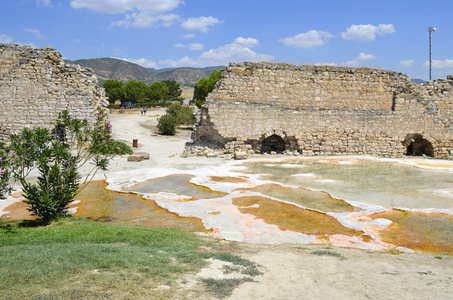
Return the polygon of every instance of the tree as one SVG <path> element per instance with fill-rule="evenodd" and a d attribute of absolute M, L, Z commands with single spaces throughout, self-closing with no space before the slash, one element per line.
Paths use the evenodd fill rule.
<path fill-rule="evenodd" d="M 98 170 L 107 170 L 110 157 L 133 152 L 128 146 L 121 142 L 113 141 L 110 136 L 111 125 L 105 118 L 102 111 L 97 113 L 95 125 L 90 125 L 86 119 L 82 120 L 71 117 L 67 111 L 63 111 L 56 122 L 53 135 L 48 129 L 38 128 L 32 129 L 24 128 L 20 134 L 11 134 L 9 146 L 1 145 L 0 151 L 5 157 L 7 161 L 6 166 L 13 178 L 21 183 L 25 203 L 29 205 L 29 209 L 44 225 L 66 214 L 68 205 L 72 202 L 74 197 L 91 181 Z M 81 179 L 78 169 L 91 159 L 93 167 L 83 181 L 80 185 Z M 39 174 L 36 184 L 26 179 L 32 170 L 37 170 Z M 57 137 L 58 132 L 63 134 Z"/>
<path fill-rule="evenodd" d="M 140 102 L 145 98 L 146 94 L 147 86 L 144 82 L 133 80 L 131 80 L 125 84 L 125 90 L 126 100 L 136 102 Z"/>
<path fill-rule="evenodd" d="M 147 86 L 146 93 L 146 97 L 156 102 L 165 100 L 167 98 L 168 92 L 169 90 L 167 85 L 163 83 L 159 82 L 154 82 L 151 86 Z"/>
<path fill-rule="evenodd" d="M 120 100 L 122 103 L 125 99 L 125 95 L 124 84 L 122 81 L 116 80 L 106 80 L 103 85 L 104 90 L 105 88 L 105 93 L 108 98 L 109 98 L 109 102 L 113 104 L 116 100 Z"/>
<path fill-rule="evenodd" d="M 207 95 L 211 92 L 212 92 L 214 88 L 216 83 L 221 79 L 221 76 L 222 70 L 213 70 L 210 75 L 209 78 L 203 78 L 201 79 L 195 84 L 193 102 L 194 100 L 196 104 L 199 108 L 200 107 L 205 103 Z"/>
<path fill-rule="evenodd" d="M 185 99 L 182 97 L 180 97 L 182 93 L 182 89 L 180 88 L 180 84 L 178 83 L 174 80 L 165 80 L 161 82 L 166 85 L 168 88 L 167 100 L 170 101 L 181 101 Z"/>

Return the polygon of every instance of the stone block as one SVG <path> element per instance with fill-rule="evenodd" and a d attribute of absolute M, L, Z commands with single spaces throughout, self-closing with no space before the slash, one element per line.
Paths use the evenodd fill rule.
<path fill-rule="evenodd" d="M 246 157 L 248 157 L 246 152 L 238 151 L 237 150 L 234 154 L 234 159 L 237 160 L 244 160 L 248 158 Z"/>
<path fill-rule="evenodd" d="M 143 160 L 145 158 L 141 155 L 128 155 L 128 156 L 127 160 L 130 161 L 134 161 L 139 162 Z"/>
<path fill-rule="evenodd" d="M 143 157 L 144 160 L 148 160 L 150 157 L 150 153 L 146 152 L 134 152 L 134 155 L 144 156 Z"/>

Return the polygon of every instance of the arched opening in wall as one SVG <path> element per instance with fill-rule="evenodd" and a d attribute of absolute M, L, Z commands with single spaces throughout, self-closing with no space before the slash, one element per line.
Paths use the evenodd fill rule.
<path fill-rule="evenodd" d="M 273 151 L 278 153 L 282 153 L 286 150 L 285 147 L 285 143 L 283 139 L 279 136 L 274 134 L 264 139 L 261 145 L 261 153 L 270 153 Z"/>
<path fill-rule="evenodd" d="M 406 137 L 406 139 L 404 143 L 405 144 L 407 148 L 406 155 L 409 156 L 424 156 L 422 155 L 434 157 L 434 148 L 431 142 L 423 138 L 424 137 L 420 134 L 411 134 Z"/>
<path fill-rule="evenodd" d="M 65 129 L 64 125 L 57 125 L 56 128 L 52 129 L 52 134 L 53 140 L 62 141 L 66 140 L 65 139 Z"/>

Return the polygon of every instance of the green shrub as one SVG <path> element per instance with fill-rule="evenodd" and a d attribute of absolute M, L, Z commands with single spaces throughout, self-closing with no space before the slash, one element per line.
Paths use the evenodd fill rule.
<path fill-rule="evenodd" d="M 174 116 L 170 114 L 165 114 L 158 119 L 158 123 L 157 127 L 160 133 L 164 135 L 175 135 L 176 131 L 176 120 Z"/>
<path fill-rule="evenodd" d="M 114 142 L 110 136 L 112 126 L 106 119 L 102 111 L 97 113 L 95 125 L 90 125 L 86 119 L 82 120 L 74 118 L 66 111 L 62 111 L 56 121 L 54 131 L 42 128 L 29 129 L 25 128 L 18 134 L 10 134 L 10 143 L 7 147 L 0 145 L 2 156 L 2 168 L 9 170 L 10 176 L 21 183 L 24 199 L 29 209 L 44 225 L 66 214 L 68 205 L 72 202 L 75 196 L 94 176 L 98 170 L 106 170 L 109 163 L 109 158 L 126 153 L 129 146 Z M 91 159 L 94 166 L 80 185 L 81 178 L 78 169 Z M 36 169 L 39 173 L 36 184 L 27 179 L 29 173 Z"/>
<path fill-rule="evenodd" d="M 119 141 L 112 141 L 114 147 L 118 150 L 123 154 L 127 154 L 129 155 L 133 154 L 133 150 L 128 145 L 123 142 Z"/>
<path fill-rule="evenodd" d="M 195 116 L 193 114 L 193 108 L 185 106 L 181 106 L 181 104 L 177 103 L 173 103 L 167 108 L 166 113 L 174 116 L 176 124 L 176 126 L 183 125 L 181 124 L 191 125 L 195 124 L 196 120 Z"/>

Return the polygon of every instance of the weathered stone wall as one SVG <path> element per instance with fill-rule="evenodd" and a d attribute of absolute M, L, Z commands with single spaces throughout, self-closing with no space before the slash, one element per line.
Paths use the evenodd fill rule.
<path fill-rule="evenodd" d="M 59 113 L 63 110 L 67 110 L 76 118 L 86 118 L 94 123 L 95 117 L 94 112 L 109 105 L 103 89 L 98 86 L 96 77 L 92 71 L 84 69 L 77 65 L 65 64 L 60 53 L 50 47 L 38 48 L 33 48 L 29 46 L 13 44 L 0 44 L 0 140 L 6 140 L 10 133 L 19 131 L 26 126 L 51 128 Z"/>
<path fill-rule="evenodd" d="M 388 157 L 400 157 L 409 154 L 423 154 L 439 157 L 450 156 L 453 149 L 453 129 L 452 125 L 453 101 L 453 80 L 442 80 L 422 85 L 412 83 L 406 74 L 367 68 L 352 68 L 317 66 L 297 66 L 268 63 L 240 63 L 232 64 L 223 71 L 222 77 L 202 109 L 201 119 L 193 133 L 194 145 L 207 144 L 212 147 L 225 148 L 225 152 L 244 151 L 251 153 L 258 153 L 273 148 L 277 151 L 296 150 L 303 155 L 369 154 Z M 281 140 L 282 146 L 271 144 L 269 149 L 268 141 Z"/>

